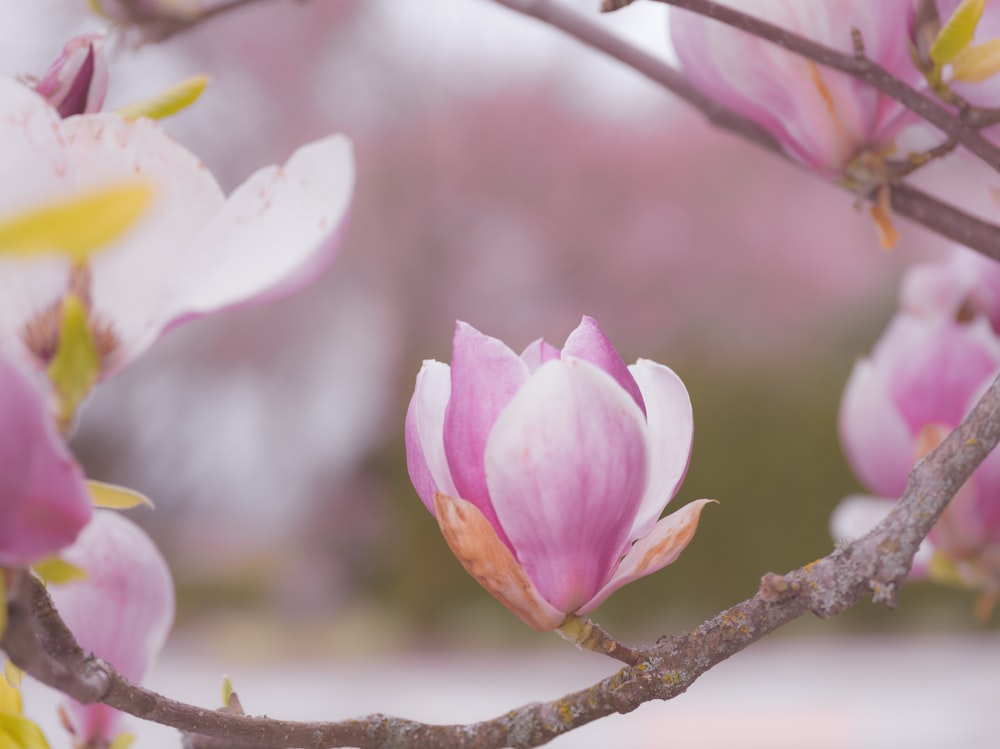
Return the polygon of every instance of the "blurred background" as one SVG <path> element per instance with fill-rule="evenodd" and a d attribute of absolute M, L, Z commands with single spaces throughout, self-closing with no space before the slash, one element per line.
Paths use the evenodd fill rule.
<path fill-rule="evenodd" d="M 795 568 L 830 551 L 828 517 L 842 497 L 860 488 L 842 457 L 835 428 L 839 397 L 853 362 L 868 351 L 894 310 L 897 280 L 906 266 L 943 250 L 943 241 L 900 219 L 903 240 L 894 252 L 879 251 L 873 227 L 848 194 L 714 129 L 656 85 L 543 25 L 483 0 L 269 0 L 217 18 L 160 45 L 116 47 L 108 108 L 148 96 L 189 75 L 207 72 L 213 82 L 199 103 L 164 126 L 205 161 L 228 191 L 264 164 L 284 161 L 297 145 L 333 131 L 345 131 L 357 144 L 358 180 L 350 231 L 331 273 L 304 293 L 263 308 L 227 313 L 174 331 L 132 367 L 102 386 L 86 407 L 73 447 L 92 477 L 136 487 L 154 499 L 158 509 L 134 514 L 162 545 L 179 585 L 176 641 L 217 658 L 265 661 L 520 648 L 545 652 L 566 646 L 530 631 L 489 597 L 456 563 L 408 482 L 402 440 L 403 417 L 422 358 L 449 359 L 454 321 L 461 318 L 519 350 L 539 335 L 559 346 L 584 313 L 595 316 L 627 362 L 643 356 L 671 365 L 685 380 L 695 406 L 696 438 L 690 472 L 672 507 L 705 496 L 721 501 L 706 511 L 696 538 L 677 563 L 613 595 L 596 617 L 625 641 L 651 641 L 661 634 L 688 629 L 754 592 L 763 573 Z M 973 619 L 972 594 L 916 584 L 905 589 L 897 612 L 863 604 L 827 623 L 804 618 L 778 633 L 777 639 L 871 633 L 985 636 Z M 73 33 L 102 26 L 82 0 L 0 0 L 0 73 L 39 75 Z M 594 0 L 568 4 L 653 53 L 669 58 L 663 6 L 641 2 L 609 17 L 596 17 Z M 925 178 L 959 202 L 974 187 L 959 156 Z"/>

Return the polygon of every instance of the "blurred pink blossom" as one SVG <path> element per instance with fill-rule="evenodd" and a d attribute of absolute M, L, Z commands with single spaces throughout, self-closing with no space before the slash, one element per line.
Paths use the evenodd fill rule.
<path fill-rule="evenodd" d="M 901 293 L 901 305 L 907 312 L 926 317 L 943 316 L 958 320 L 981 315 L 988 319 L 996 333 L 1000 334 L 1000 263 L 963 247 L 956 246 L 955 250 L 942 262 L 932 262 L 916 264 L 909 269 L 903 279 Z"/>
<path fill-rule="evenodd" d="M 771 133 L 788 152 L 812 168 L 833 177 L 842 177 L 852 162 L 865 152 L 881 153 L 889 149 L 904 127 L 915 120 L 902 105 L 854 78 L 816 64 L 768 42 L 727 25 L 687 11 L 670 8 L 670 36 L 686 76 L 704 92 L 722 104 L 754 120 Z M 867 57 L 906 82 L 917 84 L 922 78 L 910 56 L 908 31 L 912 14 L 912 0 L 830 0 L 826 2 L 789 2 L 785 0 L 742 0 L 738 9 L 843 52 L 853 51 L 852 28 L 860 31 Z"/>
<path fill-rule="evenodd" d="M 92 515 L 92 503 L 81 471 L 58 433 L 48 394 L 37 377 L 0 353 L 0 496 L 0 567 L 26 567 L 72 543 Z"/>
<path fill-rule="evenodd" d="M 870 358 L 858 362 L 848 382 L 840 413 L 841 438 L 849 461 L 862 482 L 880 497 L 894 499 L 901 495 L 914 462 L 933 450 L 958 424 L 1000 370 L 1000 340 L 983 316 L 963 323 L 946 316 L 920 317 L 903 313 L 897 316 L 877 343 Z M 992 452 L 958 493 L 928 537 L 930 548 L 948 562 L 966 585 L 1000 591 L 1000 453 Z M 859 525 L 858 518 L 888 501 L 883 499 L 853 497 L 835 515 L 834 534 L 844 536 L 845 530 Z"/>
<path fill-rule="evenodd" d="M 111 663 L 117 671 L 134 683 L 140 683 L 157 657 L 165 642 L 173 621 L 175 603 L 173 581 L 166 563 L 157 548 L 141 528 L 118 512 L 98 509 L 73 545 L 64 551 L 63 558 L 88 572 L 86 580 L 50 586 L 49 590 L 57 609 L 83 649 Z M 65 707 L 78 745 L 89 747 L 107 746 L 118 732 L 119 712 L 103 704 L 85 705 L 67 699 Z"/>
<path fill-rule="evenodd" d="M 425 506 L 435 515 L 449 544 L 463 565 L 485 588 L 526 623 L 539 630 L 556 629 L 570 613 L 589 614 L 615 590 L 674 561 L 692 538 L 706 500 L 694 502 L 662 520 L 657 519 L 687 473 L 693 430 L 691 406 L 685 386 L 671 369 L 646 359 L 627 367 L 593 320 L 585 317 L 560 351 L 538 338 L 519 356 L 501 342 L 459 322 L 454 335 L 452 365 L 425 360 L 406 418 L 407 463 L 412 481 Z"/>
<path fill-rule="evenodd" d="M 0 265 L 0 345 L 16 347 L 43 366 L 52 355 L 57 339 L 57 312 L 67 291 L 75 292 L 85 303 L 101 356 L 103 375 L 120 369 L 176 324 L 227 308 L 268 300 L 292 292 L 316 278 L 332 261 L 340 242 L 353 189 L 354 171 L 351 144 L 342 136 L 331 136 L 298 149 L 284 166 L 260 169 L 226 199 L 214 178 L 195 157 L 148 119 L 129 121 L 113 114 L 82 115 L 64 120 L 38 95 L 11 79 L 0 79 L 0 165 L 6 178 L 0 190 L 0 213 L 11 213 L 64 194 L 138 178 L 150 181 L 156 192 L 153 205 L 133 229 L 80 267 L 57 256 L 27 263 L 9 260 Z"/>
<path fill-rule="evenodd" d="M 61 54 L 50 66 L 36 86 L 36 91 L 54 107 L 60 116 L 66 117 L 76 114 L 99 112 L 102 107 L 108 90 L 108 62 L 104 49 L 104 36 L 100 34 L 86 34 L 72 38 L 65 46 Z"/>

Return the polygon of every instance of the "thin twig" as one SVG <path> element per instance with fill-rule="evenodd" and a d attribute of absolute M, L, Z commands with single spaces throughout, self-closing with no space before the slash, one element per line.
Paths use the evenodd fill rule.
<path fill-rule="evenodd" d="M 788 158 L 773 137 L 753 121 L 722 106 L 696 89 L 676 70 L 662 60 L 638 50 L 626 41 L 608 32 L 583 15 L 550 0 L 494 0 L 500 5 L 548 24 L 592 48 L 620 61 L 663 87 L 700 111 L 715 125 L 784 158 Z M 1000 226 L 983 221 L 944 202 L 916 188 L 894 182 L 891 194 L 893 211 L 945 237 L 959 242 L 1000 262 Z M 875 191 L 867 197 L 874 203 Z M 845 187 L 855 196 L 853 188 Z"/>
<path fill-rule="evenodd" d="M 9 625 L 0 644 L 15 663 L 36 678 L 85 703 L 99 701 L 140 718 L 241 745 L 322 749 L 349 746 L 365 749 L 498 749 L 502 747 L 533 747 L 609 714 L 630 712 L 646 701 L 671 699 L 684 691 L 704 672 L 808 611 L 822 617 L 833 616 L 869 596 L 892 607 L 919 545 L 957 491 L 1000 440 L 1000 380 L 999 376 L 956 430 L 912 470 L 904 496 L 884 520 L 863 537 L 842 545 L 830 555 L 784 575 L 765 574 L 757 595 L 717 615 L 692 632 L 663 638 L 644 652 L 643 660 L 588 688 L 549 702 L 530 704 L 490 720 L 467 725 L 434 725 L 378 714 L 355 720 L 304 723 L 226 713 L 179 703 L 128 682 L 102 661 L 88 657 L 79 662 L 79 647 L 63 642 L 55 649 L 64 657 L 58 660 L 52 656 L 53 641 L 71 637 L 63 626 L 52 621 L 55 615 L 44 589 L 33 579 L 10 606 Z"/>

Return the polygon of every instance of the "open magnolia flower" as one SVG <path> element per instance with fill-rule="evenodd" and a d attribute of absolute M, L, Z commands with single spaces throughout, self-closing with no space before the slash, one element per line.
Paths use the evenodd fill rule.
<path fill-rule="evenodd" d="M 719 103 L 757 122 L 775 137 L 788 152 L 812 168 L 837 179 L 865 165 L 856 161 L 866 154 L 878 155 L 890 149 L 903 127 L 913 121 L 913 115 L 900 104 L 855 78 L 819 65 L 770 42 L 711 19 L 683 10 L 670 8 L 670 36 L 687 78 Z M 823 2 L 791 2 L 787 0 L 729 0 L 728 5 L 843 52 L 853 51 L 852 28 L 860 32 L 866 56 L 905 82 L 916 84 L 923 78 L 909 54 L 909 26 L 913 11 L 913 0 L 827 0 Z"/>
<path fill-rule="evenodd" d="M 844 450 L 857 475 L 878 497 L 850 497 L 834 515 L 833 532 L 839 536 L 853 536 L 883 513 L 904 492 L 907 477 L 915 462 L 933 450 L 960 422 L 1000 371 L 1000 341 L 984 316 L 962 324 L 949 317 L 919 317 L 901 313 L 896 317 L 876 346 L 870 359 L 859 361 L 849 379 L 841 406 L 840 427 Z M 1000 592 L 1000 452 L 989 455 L 950 503 L 928 537 L 929 558 L 919 560 L 913 575 L 930 574 L 932 578 L 955 582 L 984 591 L 991 598 Z"/>
<path fill-rule="evenodd" d="M 97 510 L 74 544 L 63 552 L 63 558 L 86 571 L 87 578 L 66 584 L 49 586 L 49 591 L 57 610 L 83 649 L 111 663 L 117 671 L 134 683 L 140 683 L 162 649 L 173 622 L 175 598 L 172 578 L 163 557 L 144 531 L 117 511 Z M 91 749 L 109 746 L 118 733 L 120 713 L 104 704 L 83 705 L 67 699 L 65 707 L 76 746 Z"/>
<path fill-rule="evenodd" d="M 332 136 L 299 148 L 284 166 L 261 168 L 226 198 L 214 178 L 196 158 L 148 119 L 129 120 L 114 114 L 85 114 L 64 119 L 40 96 L 14 80 L 0 77 L 0 168 L 5 177 L 0 188 L 0 223 L 65 197 L 138 181 L 152 186 L 154 200 L 137 223 L 98 252 L 79 258 L 59 254 L 66 249 L 53 245 L 51 256 L 0 257 L 0 349 L 19 350 L 38 366 L 46 366 L 57 351 L 63 300 L 72 295 L 82 301 L 99 356 L 101 377 L 125 366 L 174 325 L 216 311 L 289 293 L 309 282 L 327 267 L 339 246 L 353 188 L 354 171 L 351 145 L 343 136 Z M 89 217 L 80 216 L 82 231 Z"/>
<path fill-rule="evenodd" d="M 8 359 L 0 351 L 0 491 L 0 567 L 26 567 L 58 551 L 72 542 L 91 517 L 92 509 L 91 499 L 81 471 L 63 441 L 56 427 L 51 394 L 45 390 L 37 374 Z"/>
<path fill-rule="evenodd" d="M 484 335 L 465 323 L 456 325 L 451 366 L 426 360 L 419 374 L 406 419 L 407 462 L 412 481 L 425 506 L 435 515 L 447 542 L 467 571 L 526 624 L 542 631 L 558 628 L 571 614 L 589 614 L 615 590 L 674 561 L 692 538 L 706 500 L 694 502 L 661 520 L 657 520 L 686 473 L 693 436 L 691 404 L 685 386 L 670 368 L 644 359 L 628 368 L 593 320 L 585 317 L 560 350 L 539 339 L 518 356 L 499 340 Z"/>

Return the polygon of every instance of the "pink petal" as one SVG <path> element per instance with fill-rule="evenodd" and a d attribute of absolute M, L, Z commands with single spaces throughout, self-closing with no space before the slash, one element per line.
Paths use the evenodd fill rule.
<path fill-rule="evenodd" d="M 21 369 L 0 354 L 0 511 L 0 567 L 24 567 L 58 551 L 72 542 L 91 516 L 91 501 L 80 470 L 57 432 L 48 402 L 49 395 L 43 391 L 33 375 Z"/>
<path fill-rule="evenodd" d="M 962 420 L 977 394 L 984 388 L 1000 369 L 1000 343 L 985 319 L 981 318 L 967 324 L 954 323 L 950 320 L 931 320 L 915 322 L 922 330 L 922 335 L 916 345 L 906 351 L 906 355 L 892 362 L 894 370 L 888 393 L 913 434 L 928 424 L 940 424 L 953 428 Z"/>
<path fill-rule="evenodd" d="M 677 491 L 687 471 L 691 453 L 694 429 L 692 407 L 688 393 L 682 381 L 670 368 L 649 360 L 641 359 L 628 368 L 637 383 L 645 402 L 648 427 L 650 474 L 646 490 L 630 534 L 630 540 L 645 536 L 653 526 L 667 504 Z"/>
<path fill-rule="evenodd" d="M 583 616 L 594 610 L 614 591 L 635 580 L 659 570 L 675 561 L 693 538 L 704 506 L 715 501 L 704 499 L 692 502 L 656 523 L 649 534 L 639 539 L 624 556 L 610 580 L 588 601 L 577 612 Z"/>
<path fill-rule="evenodd" d="M 495 512 L 519 562 L 544 598 L 562 612 L 572 613 L 604 584 L 615 567 L 630 530 L 646 484 L 648 468 L 645 421 L 633 398 L 606 372 L 578 358 L 549 362 L 539 368 L 500 414 L 487 442 L 485 460 L 487 481 Z"/>
<path fill-rule="evenodd" d="M 492 595 L 529 626 L 540 631 L 549 631 L 561 625 L 566 616 L 544 600 L 509 550 L 496 533 L 494 527 L 476 507 L 467 501 L 438 493 L 435 497 L 436 515 L 447 543 L 465 569 Z"/>
<path fill-rule="evenodd" d="M 633 398 L 644 414 L 646 408 L 639 388 L 628 368 L 606 336 L 602 332 L 593 318 L 584 316 L 580 324 L 568 337 L 562 351 L 562 357 L 571 356 L 590 362 L 612 376 Z"/>
<path fill-rule="evenodd" d="M 408 408 L 405 424 L 405 436 L 408 471 L 417 493 L 430 512 L 434 513 L 434 495 L 438 492 L 451 496 L 458 496 L 448 466 L 443 437 L 445 411 L 450 395 L 450 368 L 445 364 L 434 361 L 425 361 L 417 377 L 415 390 Z"/>
<path fill-rule="evenodd" d="M 172 579 L 165 561 L 153 543 L 140 528 L 118 512 L 101 510 L 96 512 L 73 546 L 64 551 L 64 559 L 88 571 L 88 579 L 64 585 L 50 586 L 49 590 L 57 609 L 83 648 L 108 661 L 125 677 L 136 683 L 141 682 L 166 641 L 174 617 L 174 592 Z M 118 712 L 104 705 L 85 706 L 67 699 L 67 705 L 82 744 L 89 739 L 110 740 L 115 737 Z"/>
<path fill-rule="evenodd" d="M 502 539 L 506 540 L 496 521 L 496 516 L 487 486 L 484 455 L 488 438 L 498 416 L 528 378 L 528 366 L 500 340 L 484 335 L 464 322 L 457 322 L 454 338 L 451 371 L 451 397 L 446 410 L 444 428 L 444 443 L 451 475 L 459 496 L 473 503 L 498 529 Z"/>

